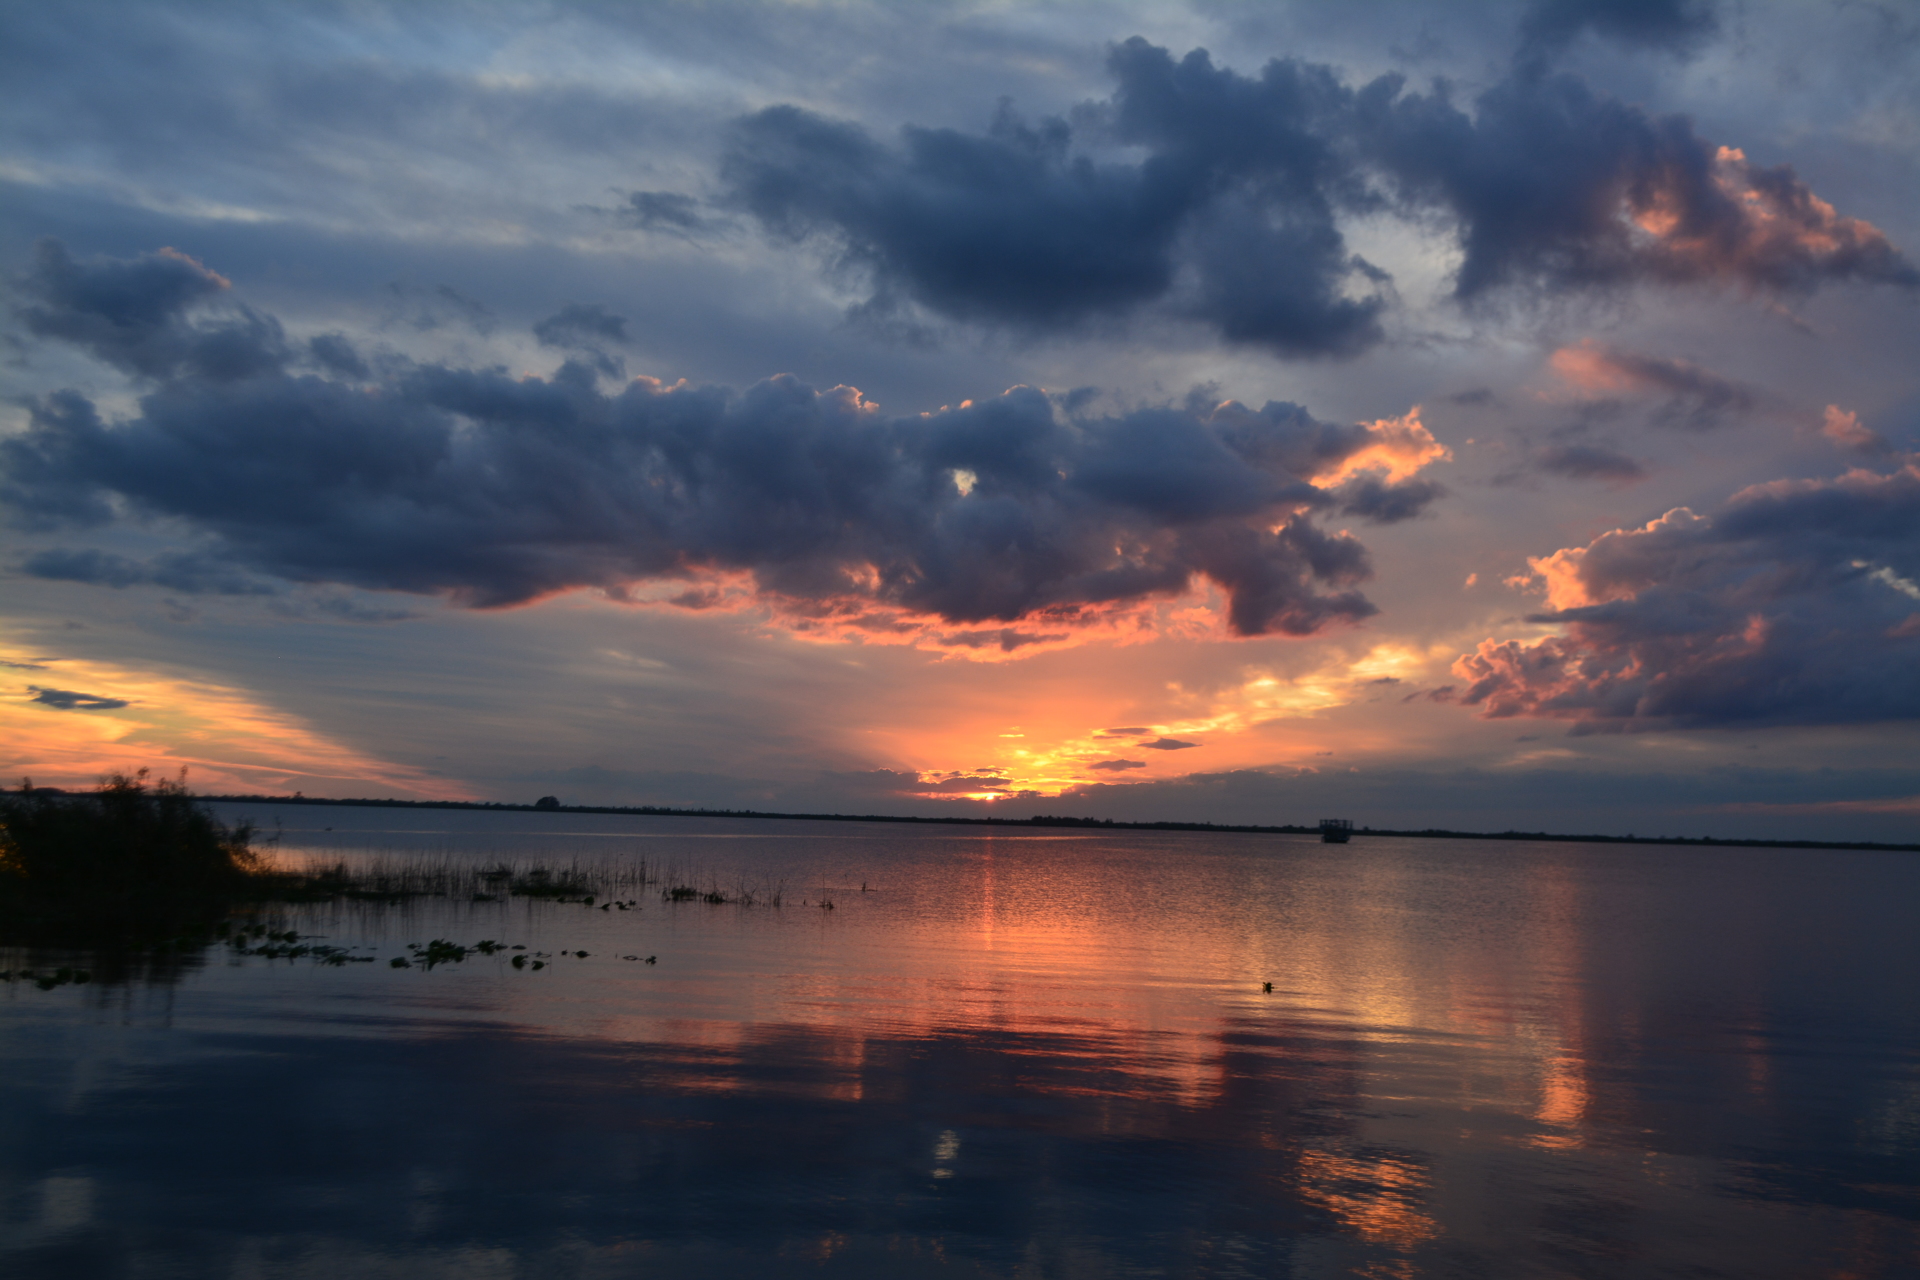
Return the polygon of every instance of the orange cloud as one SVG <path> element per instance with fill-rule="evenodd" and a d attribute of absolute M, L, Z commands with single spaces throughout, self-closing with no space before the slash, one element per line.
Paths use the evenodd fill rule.
<path fill-rule="evenodd" d="M 1800 285 L 1813 275 L 1885 273 L 1900 257 L 1884 233 L 1864 220 L 1841 216 L 1784 166 L 1766 170 L 1752 164 L 1740 149 L 1722 146 L 1714 157 L 1711 186 L 1734 210 L 1734 216 L 1705 216 L 1693 174 L 1676 170 L 1630 190 L 1627 216 L 1642 236 L 1662 275 L 1685 279 L 1739 279 L 1780 288 Z"/>
<path fill-rule="evenodd" d="M 392 794 L 439 799 L 475 798 L 460 784 L 370 756 L 331 739 L 298 718 L 264 704 L 245 691 L 202 681 L 90 660 L 37 658 L 13 645 L 0 645 L 0 672 L 15 677 L 0 686 L 0 767 L 14 777 L 30 776 L 37 784 L 85 788 L 107 773 L 147 767 L 166 775 L 186 767 L 195 790 L 217 792 L 307 790 L 323 795 Z"/>
<path fill-rule="evenodd" d="M 1436 440 L 1420 419 L 1421 406 L 1415 404 L 1403 416 L 1359 424 L 1369 437 L 1364 447 L 1346 457 L 1330 472 L 1309 472 L 1307 477 L 1322 485 L 1336 484 L 1354 475 L 1369 472 L 1383 473 L 1387 482 L 1398 482 L 1410 478 L 1429 464 L 1453 460 L 1452 451 Z"/>
<path fill-rule="evenodd" d="M 1544 557 L 1529 558 L 1528 563 L 1545 592 L 1549 607 L 1558 612 L 1631 597 L 1660 579 L 1661 566 L 1640 550 L 1647 540 L 1665 541 L 1707 527 L 1712 522 L 1681 506 L 1637 529 L 1617 529 L 1602 535 L 1586 547 L 1564 548 Z M 1522 577 L 1508 580 L 1511 586 L 1532 585 L 1534 578 Z"/>

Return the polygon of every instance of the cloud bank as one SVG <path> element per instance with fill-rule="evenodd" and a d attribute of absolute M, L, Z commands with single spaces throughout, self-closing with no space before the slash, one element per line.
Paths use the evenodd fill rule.
<path fill-rule="evenodd" d="M 1233 633 L 1305 635 L 1376 611 L 1356 589 L 1371 571 L 1361 542 L 1317 525 L 1320 512 L 1386 523 L 1416 516 L 1441 490 L 1415 473 L 1447 455 L 1416 416 L 1345 426 L 1317 421 L 1297 405 L 1150 408 L 1111 417 L 1074 416 L 1031 387 L 927 415 L 887 416 L 850 387 L 818 391 L 784 375 L 740 391 L 636 379 L 608 395 L 577 359 L 546 378 L 385 358 L 378 377 L 341 336 L 299 345 L 270 316 L 199 306 L 224 292 L 218 276 L 177 252 L 81 262 L 47 242 L 20 286 L 29 327 L 139 375 L 149 387 L 135 416 L 112 422 L 77 391 L 56 392 L 33 405 L 28 431 L 0 442 L 0 493 L 20 521 L 46 529 L 107 525 L 123 516 L 179 522 L 205 545 L 144 563 L 92 550 L 51 549 L 27 560 L 26 572 L 62 579 L 244 594 L 259 590 L 255 576 L 448 596 L 472 607 L 509 606 L 580 586 L 622 595 L 647 582 L 687 583 L 675 603 L 710 607 L 738 585 L 777 614 L 875 635 L 959 627 L 955 644 L 1016 649 L 1039 634 L 1005 625 L 1034 622 L 1066 633 L 1210 581 L 1225 594 Z M 540 324 L 542 341 L 587 344 L 620 337 L 619 317 L 575 306 Z"/>
<path fill-rule="evenodd" d="M 1288 357 L 1351 356 L 1382 340 L 1388 276 L 1347 249 L 1339 216 L 1393 210 L 1414 221 L 1452 226 L 1462 257 L 1454 285 L 1458 300 L 1627 285 L 1719 283 L 1783 293 L 1846 280 L 1917 286 L 1920 274 L 1872 224 L 1840 215 L 1785 166 L 1766 169 L 1697 136 L 1690 121 L 1611 100 L 1533 56 L 1464 111 L 1443 82 L 1416 94 L 1395 74 L 1352 89 L 1332 67 L 1276 58 L 1251 77 L 1216 65 L 1204 49 L 1181 58 L 1136 36 L 1111 50 L 1112 97 L 1032 125 L 1003 106 L 985 134 L 906 126 L 895 143 L 792 105 L 770 107 L 740 121 L 719 172 L 728 199 L 780 240 L 826 242 L 841 265 L 863 269 L 875 289 L 867 308 L 912 302 L 950 318 L 1036 330 L 1067 328 L 1154 304 L 1207 325 L 1223 339 Z M 1681 44 L 1713 29 L 1706 6 L 1556 4 L 1535 7 L 1526 36 L 1535 51 L 1559 47 L 1585 29 L 1642 44 Z"/>
<path fill-rule="evenodd" d="M 1578 731 L 1775 724 L 1861 723 L 1920 716 L 1920 463 L 1911 459 L 1890 474 L 1857 469 L 1835 479 L 1784 480 L 1746 488 L 1709 516 L 1678 508 L 1638 529 L 1620 529 L 1531 562 L 1551 609 L 1530 620 L 1559 624 L 1565 632 L 1533 642 L 1486 640 L 1454 664 L 1454 673 L 1470 683 L 1460 701 L 1482 706 L 1485 717 L 1533 716 L 1573 721 Z"/>

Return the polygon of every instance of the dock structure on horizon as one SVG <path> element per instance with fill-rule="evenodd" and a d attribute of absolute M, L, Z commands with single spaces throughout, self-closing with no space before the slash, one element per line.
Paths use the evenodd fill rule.
<path fill-rule="evenodd" d="M 1346 843 L 1350 840 L 1354 824 L 1350 819 L 1320 819 L 1319 826 L 1322 841 L 1326 843 Z"/>

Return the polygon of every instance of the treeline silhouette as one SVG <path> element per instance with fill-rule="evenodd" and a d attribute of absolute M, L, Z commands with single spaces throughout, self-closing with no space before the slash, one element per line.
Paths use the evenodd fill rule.
<path fill-rule="evenodd" d="M 1026 818 L 950 815 L 934 816 L 785 812 L 696 807 L 575 805 L 378 798 L 318 798 L 296 794 L 290 797 L 261 794 L 208 795 L 201 799 L 229 803 L 260 803 L 358 807 L 561 813 L 620 816 L 711 817 L 768 820 L 826 821 L 1035 828 L 1070 828 L 1112 830 L 1173 831 L 1319 836 L 1319 824 L 1231 824 L 1196 821 L 1135 821 L 1037 814 Z M 1424 838 L 1714 847 L 1788 848 L 1920 852 L 1920 843 L 1669 836 L 1582 834 L 1511 830 L 1492 832 L 1436 828 L 1406 829 L 1378 828 L 1355 825 L 1354 835 Z"/>

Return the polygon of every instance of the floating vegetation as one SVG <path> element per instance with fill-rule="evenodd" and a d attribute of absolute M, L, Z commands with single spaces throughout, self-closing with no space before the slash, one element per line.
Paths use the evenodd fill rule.
<path fill-rule="evenodd" d="M 17 981 L 30 982 L 43 991 L 70 984 L 85 984 L 92 981 L 92 974 L 87 970 L 63 966 L 51 972 L 43 973 L 32 969 L 0 970 L 0 981 L 11 983 Z"/>
<path fill-rule="evenodd" d="M 302 935 L 293 929 L 277 930 L 261 923 L 232 930 L 225 930 L 230 951 L 235 956 L 249 956 L 273 960 L 310 959 L 318 964 L 340 967 L 350 963 L 372 963 L 376 956 L 351 954 L 361 948 L 302 941 Z"/>
<path fill-rule="evenodd" d="M 462 946 L 444 939 L 436 939 L 426 944 L 408 944 L 408 949 L 413 962 L 429 970 L 439 965 L 464 962 L 469 952 L 480 949 Z M 487 955 L 497 948 L 496 944 L 489 943 Z"/>
<path fill-rule="evenodd" d="M 781 907 L 784 902 L 785 880 L 749 884 L 742 876 L 731 886 L 723 886 L 711 878 L 703 887 L 678 877 L 673 877 L 680 882 L 669 884 L 660 894 L 662 900 L 671 904 L 696 901 L 711 905 L 760 906 Z"/>

